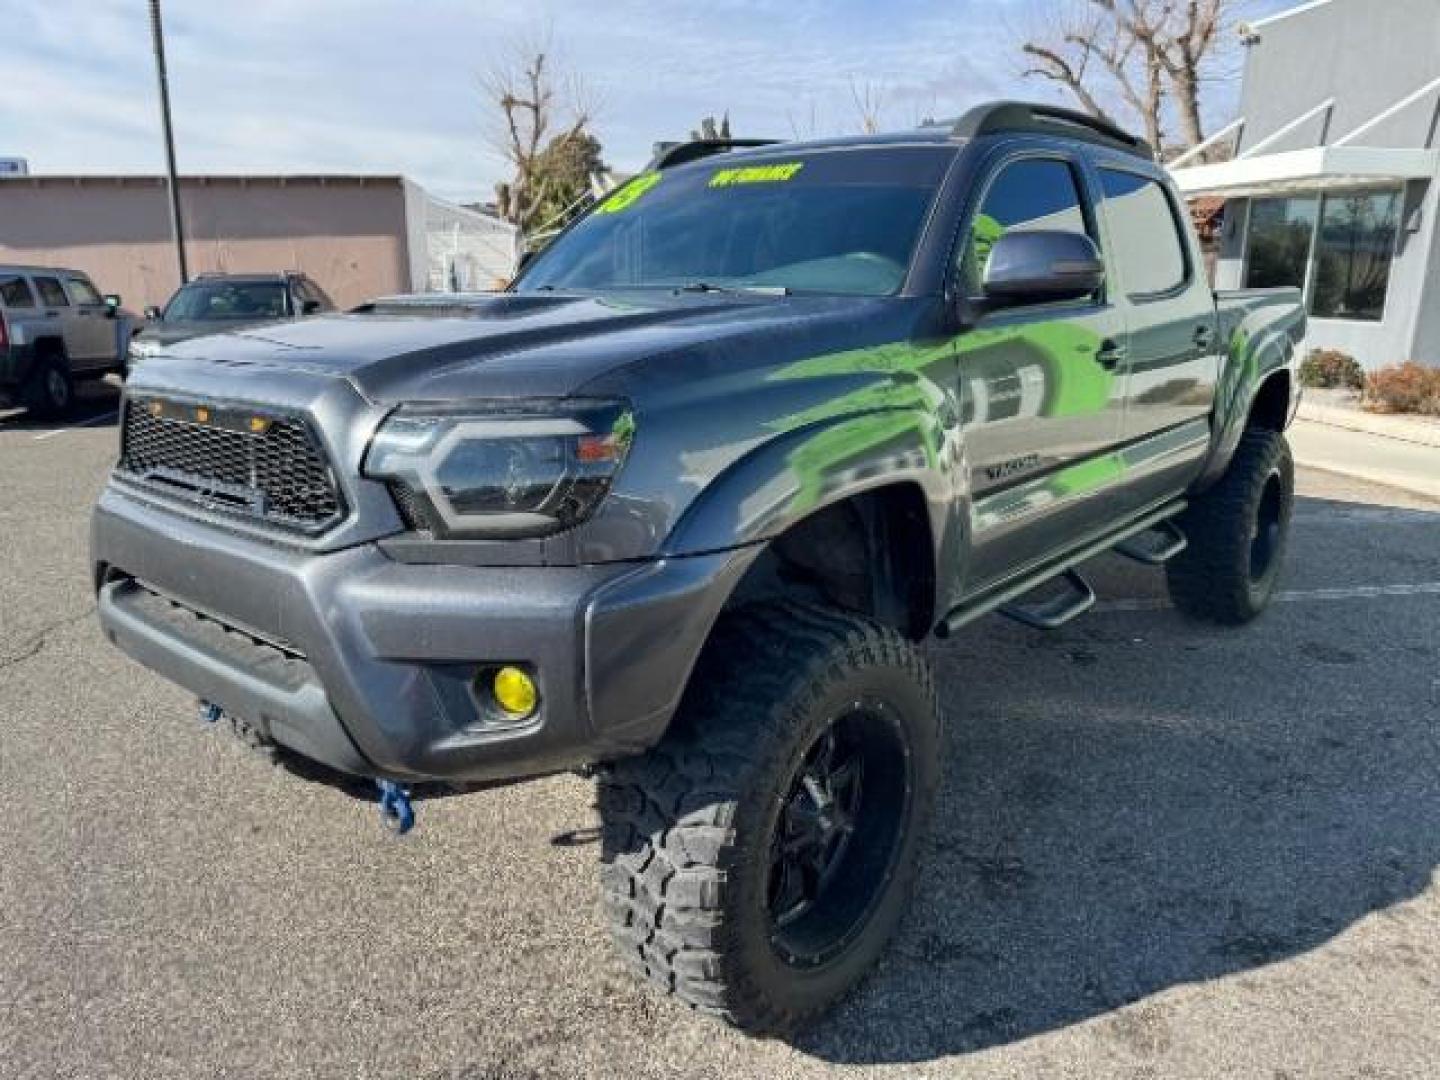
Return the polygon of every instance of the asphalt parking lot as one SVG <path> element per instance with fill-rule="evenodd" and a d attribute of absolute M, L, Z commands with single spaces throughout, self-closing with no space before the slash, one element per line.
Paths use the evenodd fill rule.
<path fill-rule="evenodd" d="M 1425 1077 L 1440 1070 L 1440 505 L 1305 470 L 1282 600 L 1254 626 L 1234 632 L 1189 625 L 1165 605 L 1159 574 L 1106 556 L 1092 566 L 1102 608 L 1050 636 L 988 618 L 933 651 L 950 724 L 946 785 L 913 913 L 879 971 L 828 1020 L 793 1043 L 747 1040 L 649 995 L 613 961 L 597 909 L 591 785 L 569 777 L 421 804 L 417 831 L 398 841 L 381 832 L 374 806 L 276 769 L 219 732 L 200 728 L 187 697 L 105 646 L 93 621 L 85 564 L 87 511 L 113 454 L 114 388 L 91 387 L 81 424 L 56 429 L 0 412 L 0 900 L 0 1076 L 247 1077 L 815 1076 L 857 1072 L 978 1077 Z"/>

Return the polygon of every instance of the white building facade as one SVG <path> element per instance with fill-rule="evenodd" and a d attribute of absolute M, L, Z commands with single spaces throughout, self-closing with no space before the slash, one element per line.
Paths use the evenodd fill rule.
<path fill-rule="evenodd" d="M 1188 196 L 1217 196 L 1227 200 L 1214 284 L 1223 289 L 1289 285 L 1303 288 L 1310 321 L 1306 349 L 1337 349 L 1352 355 L 1368 369 L 1412 359 L 1440 367 L 1440 106 L 1440 0 L 1318 0 L 1245 27 L 1247 50 L 1239 118 L 1215 135 L 1214 143 L 1234 139 L 1235 158 L 1218 164 L 1202 164 L 1204 147 L 1171 163 L 1178 184 Z"/>

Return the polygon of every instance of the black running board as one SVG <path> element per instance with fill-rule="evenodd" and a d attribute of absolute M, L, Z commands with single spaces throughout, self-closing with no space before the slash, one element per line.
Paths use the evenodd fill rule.
<path fill-rule="evenodd" d="M 1187 548 L 1189 541 L 1173 520 L 1168 519 L 1158 523 L 1144 533 L 1138 534 L 1115 546 L 1114 551 L 1119 554 L 1148 566 L 1162 566 Z M 1147 546 L 1140 542 L 1151 532 L 1161 538 L 1157 546 Z"/>
<path fill-rule="evenodd" d="M 943 638 L 971 622 L 1004 606 L 1070 570 L 1077 565 L 1114 548 L 1123 542 L 1172 518 L 1186 508 L 1187 503 L 1182 499 L 1162 505 L 1115 530 L 1106 533 L 1067 554 L 1045 564 L 1036 571 L 999 584 L 990 590 L 959 605 L 943 618 L 935 630 L 937 636 Z"/>
<path fill-rule="evenodd" d="M 1031 604 L 1008 603 L 998 608 L 998 613 L 1036 629 L 1049 630 L 1057 629 L 1088 611 L 1096 601 L 1096 595 L 1090 585 L 1075 569 L 1071 568 L 1052 580 L 1063 580 L 1070 586 L 1069 593 Z"/>

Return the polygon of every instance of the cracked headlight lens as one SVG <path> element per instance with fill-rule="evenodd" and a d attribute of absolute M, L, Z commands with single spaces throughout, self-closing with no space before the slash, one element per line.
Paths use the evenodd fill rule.
<path fill-rule="evenodd" d="M 630 411 L 620 402 L 568 402 L 545 406 L 450 409 L 427 406 L 404 406 L 388 417 L 375 435 L 365 460 L 364 475 L 388 482 L 403 517 L 412 528 L 446 538 L 518 538 L 542 536 L 569 529 L 589 517 L 607 493 L 629 449 L 634 427 Z"/>

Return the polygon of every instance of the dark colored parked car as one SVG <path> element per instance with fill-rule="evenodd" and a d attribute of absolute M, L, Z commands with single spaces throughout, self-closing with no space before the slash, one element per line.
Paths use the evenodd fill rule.
<path fill-rule="evenodd" d="M 179 288 L 163 308 L 146 308 L 146 325 L 131 343 L 131 358 L 143 358 L 160 347 L 196 337 L 271 322 L 290 320 L 335 311 L 335 305 L 319 286 L 302 272 L 242 274 L 203 274 Z"/>
<path fill-rule="evenodd" d="M 1292 512 L 1293 470 L 1284 434 L 1298 400 L 1294 352 L 1305 325 L 1297 290 L 1212 294 L 1180 198 L 1147 146 L 1106 123 L 1055 108 L 999 103 L 945 126 L 886 136 L 766 146 L 704 141 L 670 148 L 535 257 L 507 295 L 384 299 L 357 313 L 205 338 L 160 351 L 128 384 L 119 462 L 93 516 L 93 556 L 100 620 L 112 642 L 192 692 L 254 740 L 378 783 L 387 820 L 409 827 L 409 785 L 520 778 L 575 767 L 599 772 L 604 903 L 620 952 L 663 991 L 750 1030 L 787 1030 L 822 1011 L 870 968 L 902 914 L 941 771 L 941 703 L 918 643 L 996 611 L 1045 628 L 1081 614 L 1095 597 L 1074 567 L 1108 549 L 1165 569 L 1176 606 L 1195 617 L 1236 625 L 1258 616 L 1274 592 Z"/>

